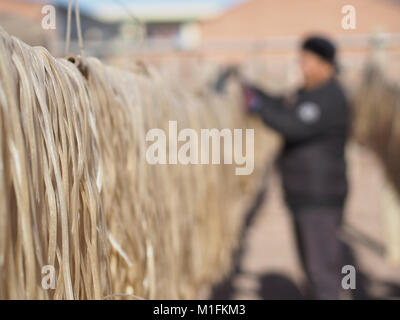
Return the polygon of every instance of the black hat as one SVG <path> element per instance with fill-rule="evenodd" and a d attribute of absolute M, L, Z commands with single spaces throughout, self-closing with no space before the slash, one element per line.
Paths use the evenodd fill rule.
<path fill-rule="evenodd" d="M 313 36 L 304 40 L 302 47 L 303 50 L 307 50 L 312 52 L 331 64 L 336 66 L 336 62 L 335 58 L 336 54 L 336 49 L 334 44 L 329 40 L 323 37 L 317 36 Z"/>

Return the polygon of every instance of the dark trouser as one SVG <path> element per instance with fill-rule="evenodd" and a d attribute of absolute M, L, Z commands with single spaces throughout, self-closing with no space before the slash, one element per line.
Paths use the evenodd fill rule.
<path fill-rule="evenodd" d="M 315 207 L 310 208 L 293 210 L 293 217 L 298 248 L 303 267 L 309 279 L 314 298 L 326 300 L 339 299 L 342 278 L 341 269 L 343 265 L 343 250 L 342 245 L 338 237 L 338 232 L 342 223 L 343 212 L 343 208 Z"/>

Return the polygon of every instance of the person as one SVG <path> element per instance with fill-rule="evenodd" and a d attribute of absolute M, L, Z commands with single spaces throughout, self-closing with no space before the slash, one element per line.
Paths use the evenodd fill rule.
<path fill-rule="evenodd" d="M 264 122 L 283 136 L 284 146 L 278 161 L 283 183 L 285 199 L 293 217 L 298 247 L 302 264 L 311 285 L 314 299 L 340 299 L 343 259 L 342 246 L 337 234 L 342 223 L 344 206 L 348 188 L 346 173 L 345 147 L 348 134 L 349 112 L 348 103 L 344 91 L 337 80 L 336 47 L 329 39 L 319 36 L 311 36 L 302 43 L 300 54 L 300 64 L 305 84 L 296 94 L 289 99 L 277 96 L 272 96 L 252 85 L 243 84 L 246 110 L 261 117 Z"/>

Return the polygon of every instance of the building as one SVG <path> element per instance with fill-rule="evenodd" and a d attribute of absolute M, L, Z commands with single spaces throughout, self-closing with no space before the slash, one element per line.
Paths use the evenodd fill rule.
<path fill-rule="evenodd" d="M 125 55 L 139 55 L 147 59 L 198 58 L 232 62 L 250 59 L 261 59 L 288 56 L 293 56 L 300 38 L 308 33 L 315 32 L 329 34 L 338 42 L 345 54 L 353 54 L 355 61 L 359 62 L 357 54 L 364 53 L 371 43 L 372 35 L 377 32 L 381 33 L 380 41 L 392 52 L 400 55 L 400 0 L 233 0 L 232 5 L 226 8 L 200 1 L 196 2 L 178 3 L 173 1 L 141 3 L 133 3 L 127 6 L 118 1 L 106 2 L 104 6 L 81 8 L 81 26 L 87 54 L 102 57 Z M 50 0 L 43 2 L 39 0 L 0 0 L 0 24 L 11 34 L 15 35 L 31 45 L 46 45 L 56 56 L 64 53 L 67 18 L 66 1 Z M 50 2 L 57 8 L 57 27 L 55 31 L 41 29 L 41 21 L 44 15 L 41 11 L 44 5 Z M 356 10 L 356 29 L 346 30 L 342 26 L 343 15 L 342 8 L 347 5 L 353 5 Z M 73 16 L 71 35 L 72 39 L 71 48 L 72 52 L 78 52 L 76 24 Z"/>
<path fill-rule="evenodd" d="M 61 56 L 65 54 L 65 45 L 67 22 L 67 16 L 68 10 L 66 2 L 37 0 L 0 0 L 0 26 L 4 28 L 8 33 L 17 37 L 32 46 L 43 46 L 49 49 L 54 55 Z M 95 17 L 88 10 L 81 10 L 80 14 L 81 28 L 87 54 L 99 57 L 104 57 L 114 53 L 115 49 L 115 43 L 122 39 L 122 34 L 129 23 L 118 21 L 113 22 L 100 20 Z M 42 22 L 48 13 L 44 8 L 49 4 L 54 6 L 56 17 L 56 29 L 46 29 L 42 27 Z M 75 14 L 72 14 L 71 29 L 71 53 L 79 53 L 77 30 L 75 19 Z M 129 32 L 125 32 L 124 37 L 132 40 L 134 36 L 129 37 Z"/>
<path fill-rule="evenodd" d="M 118 21 L 113 22 L 103 21 L 96 18 L 89 12 L 85 10 L 80 10 L 80 18 L 82 37 L 84 41 L 85 51 L 87 54 L 101 58 L 114 54 L 115 44 L 113 43 L 120 39 L 123 27 L 123 23 Z M 57 16 L 57 34 L 59 40 L 56 45 L 58 54 L 64 52 L 65 41 L 65 37 L 67 30 L 67 25 L 68 7 L 63 4 L 55 4 Z M 78 34 L 74 11 L 71 17 L 71 52 L 75 53 L 79 53 Z"/>
<path fill-rule="evenodd" d="M 55 38 L 55 32 L 52 30 L 46 30 L 42 28 L 41 23 L 43 18 L 42 9 L 44 4 L 39 2 L 35 2 L 19 0 L 0 0 L 0 26 L 5 29 L 8 33 L 17 37 L 32 46 L 36 46 L 40 45 L 48 47 Z"/>
<path fill-rule="evenodd" d="M 295 0 L 249 0 L 226 11 L 217 17 L 205 21 L 202 25 L 202 36 L 203 40 L 250 39 L 265 39 L 271 37 L 286 37 L 301 36 L 311 31 L 316 31 L 334 35 L 348 35 L 367 34 L 379 29 L 387 33 L 400 33 L 400 2 L 396 0 Z M 342 28 L 343 13 L 342 8 L 351 4 L 356 10 L 356 30 L 346 30 Z"/>
<path fill-rule="evenodd" d="M 96 17 L 102 21 L 140 24 L 142 27 L 143 35 L 145 39 L 145 47 L 150 50 L 180 49 L 185 50 L 195 49 L 200 43 L 201 37 L 199 27 L 199 22 L 215 16 L 219 13 L 221 8 L 217 6 L 199 1 L 197 3 L 189 2 L 187 3 L 168 1 L 156 3 L 134 3 L 128 6 L 125 6 L 119 3 L 111 3 L 95 12 Z"/>
<path fill-rule="evenodd" d="M 358 1 L 352 0 L 248 0 L 229 9 L 218 16 L 203 22 L 200 27 L 202 38 L 202 49 L 205 55 L 220 56 L 224 58 L 240 59 L 249 55 L 280 54 L 286 52 L 293 52 L 297 45 L 300 38 L 307 34 L 314 33 L 326 34 L 334 38 L 345 51 L 356 51 L 363 50 L 370 45 L 371 35 L 378 32 L 384 35 L 390 48 L 396 50 L 400 48 L 400 0 L 366 0 Z M 342 11 L 343 7 L 351 4 L 355 9 L 356 29 L 343 29 L 342 22 L 345 15 Z"/>

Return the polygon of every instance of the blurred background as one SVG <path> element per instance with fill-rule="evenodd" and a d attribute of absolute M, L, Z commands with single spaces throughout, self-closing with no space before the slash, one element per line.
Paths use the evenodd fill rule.
<path fill-rule="evenodd" d="M 109 0 L 80 0 L 82 31 L 87 54 L 112 61 L 131 63 L 132 58 L 155 64 L 168 64 L 192 70 L 192 66 L 205 61 L 216 64 L 245 63 L 249 66 L 248 73 L 252 74 L 267 70 L 275 80 L 270 86 L 279 88 L 296 85 L 299 80 L 296 59 L 296 49 L 301 38 L 310 33 L 316 32 L 330 35 L 337 43 L 341 50 L 340 61 L 344 77 L 354 79 L 368 58 L 369 49 L 372 44 L 382 47 L 392 67 L 388 69 L 389 76 L 397 77 L 395 70 L 399 67 L 400 43 L 400 0 L 370 0 L 356 1 L 338 0 L 285 0 L 281 1 L 267 0 Z M 64 56 L 68 0 L 0 0 L 0 19 L 2 28 L 31 45 L 44 45 L 56 56 Z M 46 30 L 41 27 L 41 23 L 46 14 L 42 9 L 47 4 L 52 4 L 56 10 L 56 30 Z M 342 26 L 343 17 L 342 8 L 347 5 L 354 5 L 356 9 L 356 28 L 345 30 Z M 76 25 L 73 16 L 71 52 L 78 52 Z"/>
<path fill-rule="evenodd" d="M 326 34 L 334 39 L 340 50 L 341 77 L 350 92 L 361 83 L 364 66 L 373 56 L 384 66 L 385 76 L 396 82 L 400 80 L 400 0 L 201 0 L 80 0 L 82 33 L 87 54 L 129 69 L 135 61 L 153 64 L 189 85 L 193 83 L 200 85 L 205 83 L 204 79 L 215 76 L 215 71 L 223 65 L 234 64 L 242 65 L 248 77 L 271 90 L 284 91 L 296 87 L 300 81 L 297 63 L 297 49 L 300 41 L 305 35 L 316 32 Z M 353 298 L 366 299 L 371 297 L 400 298 L 400 222 L 392 217 L 388 220 L 382 212 L 393 211 L 399 212 L 398 198 L 387 183 L 384 170 L 373 154 L 355 143 L 350 143 L 348 152 L 351 189 L 347 210 L 346 229 L 343 234 L 343 240 L 348 246 L 349 263 L 358 265 L 357 289 L 353 294 Z M 303 277 L 298 261 L 289 217 L 284 206 L 277 176 L 273 173 L 266 184 L 268 201 L 262 202 L 248 217 L 241 248 L 235 260 L 237 266 L 223 283 L 203 295 L 209 298 L 289 298 L 300 299 L 305 298 L 301 285 Z M 0 0 L 0 24 L 6 31 L 33 46 L 45 46 L 54 56 L 64 56 L 68 0 Z M 41 11 L 48 3 L 56 8 L 56 29 L 42 29 L 42 21 L 46 14 Z M 356 28 L 347 30 L 342 27 L 344 5 L 353 5 L 356 10 Z M 71 51 L 78 54 L 77 31 L 73 17 Z"/>
<path fill-rule="evenodd" d="M 178 54 L 183 58 L 198 58 L 221 61 L 241 61 L 245 59 L 269 59 L 279 57 L 290 57 L 297 46 L 299 38 L 313 31 L 325 33 L 334 37 L 340 46 L 347 63 L 363 63 L 360 59 L 371 41 L 371 34 L 379 34 L 393 55 L 398 55 L 400 48 L 400 23 L 399 16 L 400 0 L 370 0 L 356 1 L 356 29 L 344 30 L 341 24 L 343 17 L 342 8 L 352 2 L 344 0 L 321 0 L 317 1 L 287 0 L 282 1 L 266 0 L 123 0 L 80 0 L 82 30 L 88 54 L 101 57 L 146 54 L 147 59 L 163 61 Z M 18 36 L 31 45 L 46 45 L 55 54 L 63 54 L 66 28 L 67 0 L 0 0 L 0 10 L 2 26 L 9 32 Z M 45 30 L 41 28 L 41 22 L 44 16 L 42 9 L 45 4 L 52 4 L 56 9 L 56 30 Z M 76 40 L 76 28 L 73 22 L 72 29 L 72 38 Z"/>

